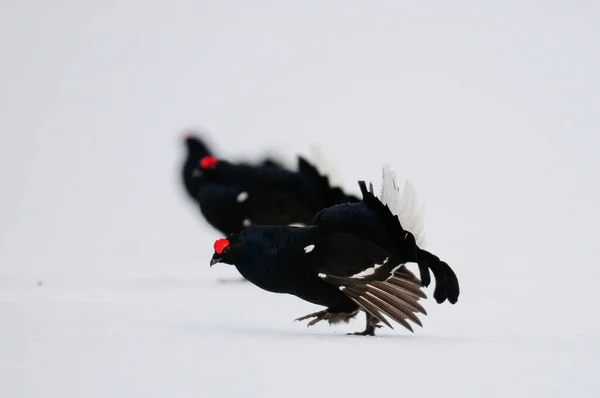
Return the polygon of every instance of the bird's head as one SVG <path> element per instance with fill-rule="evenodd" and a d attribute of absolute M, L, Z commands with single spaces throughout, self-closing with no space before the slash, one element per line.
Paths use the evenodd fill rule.
<path fill-rule="evenodd" d="M 187 150 L 188 155 L 193 159 L 199 159 L 203 157 L 211 154 L 210 146 L 210 140 L 208 143 L 205 138 L 200 136 L 196 134 L 191 131 L 185 131 L 182 136 L 182 141 L 184 145 Z"/>
<path fill-rule="evenodd" d="M 214 253 L 211 259 L 210 264 L 211 268 L 215 263 L 224 263 L 234 265 L 238 249 L 239 243 L 234 235 L 232 235 L 227 238 L 223 238 L 219 239 L 214 242 Z"/>
<path fill-rule="evenodd" d="M 201 171 L 205 172 L 216 169 L 219 163 L 219 160 L 215 157 L 211 155 L 209 155 L 201 158 L 198 163 L 198 167 Z"/>
<path fill-rule="evenodd" d="M 223 167 L 225 162 L 211 155 L 202 156 L 197 163 L 192 175 L 195 177 L 203 176 L 204 179 L 217 179 L 220 177 L 222 178 Z"/>
<path fill-rule="evenodd" d="M 244 267 L 250 264 L 256 268 L 256 260 L 260 258 L 260 263 L 266 263 L 268 259 L 276 257 L 278 248 L 282 241 L 286 241 L 286 232 L 289 228 L 286 226 L 254 226 L 245 229 L 238 233 L 231 234 L 226 238 L 219 239 L 214 242 L 214 253 L 210 262 L 211 266 L 217 263 L 224 263 L 240 267 Z"/>
<path fill-rule="evenodd" d="M 196 135 L 189 131 L 186 131 L 183 135 L 182 140 L 185 146 L 190 150 L 192 150 L 202 145 L 202 143 L 200 139 Z"/>

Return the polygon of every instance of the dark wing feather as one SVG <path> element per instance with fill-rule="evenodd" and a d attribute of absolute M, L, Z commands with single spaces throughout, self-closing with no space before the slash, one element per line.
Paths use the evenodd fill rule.
<path fill-rule="evenodd" d="M 298 158 L 298 169 L 301 175 L 303 175 L 308 184 L 318 199 L 319 205 L 318 211 L 324 208 L 343 203 L 352 202 L 358 202 L 361 200 L 357 197 L 352 195 L 348 195 L 341 189 L 337 187 L 333 187 L 330 182 L 328 176 L 320 174 L 316 167 L 304 158 L 300 156 Z"/>
<path fill-rule="evenodd" d="M 353 235 L 342 233 L 335 233 L 316 242 L 310 254 L 311 263 L 315 267 L 319 277 L 337 287 L 348 297 L 355 302 L 365 311 L 391 328 L 394 328 L 384 317 L 389 317 L 412 332 L 413 330 L 408 320 L 420 326 L 423 326 L 416 313 L 428 314 L 418 301 L 427 295 L 421 290 L 420 281 L 401 264 L 397 262 L 392 254 L 368 241 Z"/>
<path fill-rule="evenodd" d="M 246 201 L 241 204 L 242 208 L 241 211 L 245 218 L 249 220 L 252 225 L 287 225 L 295 223 L 309 224 L 313 217 L 313 212 L 295 196 L 273 187 L 265 185 L 261 185 L 253 188 Z"/>

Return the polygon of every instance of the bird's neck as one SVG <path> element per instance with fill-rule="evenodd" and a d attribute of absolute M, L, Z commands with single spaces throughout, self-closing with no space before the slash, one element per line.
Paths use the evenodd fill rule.
<path fill-rule="evenodd" d="M 272 258 L 267 258 L 260 261 L 256 261 L 245 259 L 235 264 L 235 266 L 242 276 L 250 282 L 264 290 L 276 293 L 285 293 L 287 290 L 285 284 L 281 282 L 285 280 L 279 276 L 284 271 L 277 267 L 276 257 Z"/>
<path fill-rule="evenodd" d="M 295 288 L 289 284 L 297 280 L 305 272 L 303 259 L 305 254 L 304 248 L 316 231 L 314 228 L 294 228 L 281 226 L 254 227 L 271 231 L 269 240 L 264 239 L 260 244 L 248 245 L 248 252 L 241 256 L 235 266 L 244 277 L 262 289 L 273 292 L 288 292 Z"/>
<path fill-rule="evenodd" d="M 186 189 L 190 195 L 195 195 L 200 180 L 199 176 L 194 175 L 197 169 L 198 163 L 197 156 L 193 156 L 193 154 L 189 154 L 183 166 L 182 173 L 182 178 Z"/>

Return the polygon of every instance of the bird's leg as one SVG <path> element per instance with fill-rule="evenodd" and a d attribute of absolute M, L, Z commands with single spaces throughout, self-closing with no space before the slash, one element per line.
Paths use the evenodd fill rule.
<path fill-rule="evenodd" d="M 341 322 L 348 322 L 352 317 L 356 315 L 358 311 L 350 312 L 331 312 L 328 310 L 324 310 L 316 312 L 294 319 L 297 321 L 305 320 L 311 318 L 315 318 L 308 323 L 307 327 L 311 326 L 321 321 L 326 320 L 331 324 L 335 324 Z"/>
<path fill-rule="evenodd" d="M 347 334 L 350 335 L 371 336 L 374 336 L 376 328 L 379 328 L 383 326 L 379 325 L 378 326 L 379 320 L 374 317 L 368 313 L 366 313 L 366 326 L 365 330 L 361 332 L 349 333 Z"/>
<path fill-rule="evenodd" d="M 311 313 L 301 317 L 295 319 L 295 321 L 300 321 L 305 320 L 311 318 L 315 318 L 307 324 L 307 327 L 311 326 L 325 319 L 326 319 L 328 313 L 326 310 L 322 310 L 317 312 Z"/>

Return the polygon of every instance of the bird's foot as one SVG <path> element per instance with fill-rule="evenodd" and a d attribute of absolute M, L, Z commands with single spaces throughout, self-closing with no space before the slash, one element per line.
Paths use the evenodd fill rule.
<path fill-rule="evenodd" d="M 383 326 L 379 325 L 371 325 L 373 326 L 368 326 L 365 330 L 361 332 L 347 333 L 347 335 L 370 336 L 375 336 L 375 330 L 376 328 L 380 328 Z"/>
<path fill-rule="evenodd" d="M 323 320 L 327 320 L 330 314 L 326 310 L 322 310 L 322 311 L 315 312 L 295 319 L 295 321 L 300 321 L 312 318 L 316 318 L 312 320 L 307 324 L 307 328 Z"/>
<path fill-rule="evenodd" d="M 382 325 L 380 325 L 378 320 L 371 315 L 367 313 L 366 318 L 366 326 L 365 330 L 361 332 L 349 333 L 346 335 L 372 336 L 375 336 L 375 330 L 382 327 Z"/>
<path fill-rule="evenodd" d="M 347 335 L 367 336 L 375 336 L 374 330 L 365 330 L 361 332 L 347 333 Z"/>
<path fill-rule="evenodd" d="M 350 318 L 356 315 L 357 311 L 350 313 L 333 313 L 326 310 L 315 312 L 295 319 L 295 321 L 299 321 L 308 319 L 315 318 L 308 323 L 307 326 L 308 327 L 312 326 L 321 321 L 327 321 L 331 324 L 335 324 L 341 322 L 349 322 Z"/>

